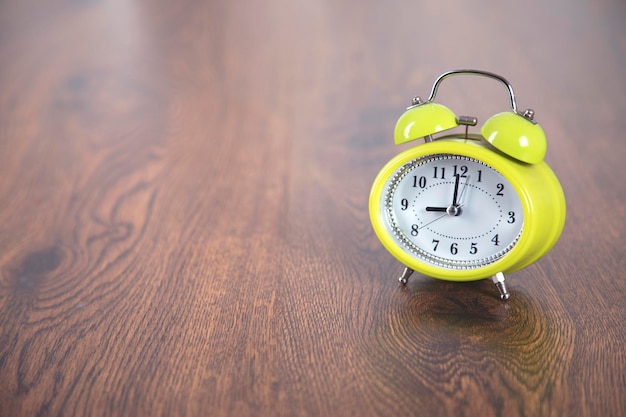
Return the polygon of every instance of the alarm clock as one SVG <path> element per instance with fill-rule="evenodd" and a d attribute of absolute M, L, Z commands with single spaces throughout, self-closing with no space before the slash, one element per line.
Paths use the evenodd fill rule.
<path fill-rule="evenodd" d="M 374 180 L 369 197 L 369 213 L 374 232 L 386 250 L 405 267 L 399 279 L 405 285 L 413 272 L 448 281 L 471 281 L 492 278 L 503 301 L 510 298 L 504 277 L 537 261 L 555 245 L 564 227 L 566 215 L 566 202 L 559 180 L 544 160 L 547 148 L 545 133 L 536 121 L 532 109 L 519 111 L 511 84 L 501 76 L 487 71 L 464 69 L 446 72 L 437 78 L 426 102 L 416 97 L 396 122 L 394 140 L 397 145 L 420 139 L 424 141 L 398 154 L 383 167 Z M 482 76 L 497 81 L 507 87 L 511 108 L 490 118 L 480 127 L 480 133 L 469 132 L 469 128 L 478 124 L 477 117 L 457 116 L 447 107 L 434 101 L 440 84 L 446 78 L 460 75 Z"/>

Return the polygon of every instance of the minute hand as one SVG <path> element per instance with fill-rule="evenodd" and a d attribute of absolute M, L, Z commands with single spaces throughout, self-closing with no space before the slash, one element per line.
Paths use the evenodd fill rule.
<path fill-rule="evenodd" d="M 460 179 L 460 175 L 458 174 L 455 175 L 455 180 L 453 196 L 452 206 L 457 207 L 458 205 L 458 194 Z"/>

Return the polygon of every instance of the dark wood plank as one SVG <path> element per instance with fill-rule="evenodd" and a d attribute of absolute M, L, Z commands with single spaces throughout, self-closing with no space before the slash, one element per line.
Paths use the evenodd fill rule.
<path fill-rule="evenodd" d="M 57 2 L 8 1 L 0 3 L 0 416 L 318 415 L 615 416 L 626 414 L 626 355 L 624 259 L 626 150 L 621 138 L 625 130 L 626 6 L 602 0 L 587 4 L 526 2 L 497 5 L 484 1 L 450 5 L 433 2 L 139 2 Z M 384 163 L 399 150 L 391 144 L 392 125 L 414 94 L 427 95 L 434 78 L 443 71 L 462 67 L 482 68 L 502 74 L 513 83 L 521 107 L 532 107 L 549 138 L 548 161 L 561 179 L 568 201 L 568 219 L 561 241 L 543 260 L 509 277 L 512 300 L 500 303 L 490 282 L 454 284 L 416 275 L 406 288 L 394 281 L 401 268 L 377 241 L 368 222 L 367 199 L 372 180 Z M 485 118 L 507 107 L 502 88 L 480 79 L 458 79 L 440 90 L 440 100 L 457 111 Z"/>

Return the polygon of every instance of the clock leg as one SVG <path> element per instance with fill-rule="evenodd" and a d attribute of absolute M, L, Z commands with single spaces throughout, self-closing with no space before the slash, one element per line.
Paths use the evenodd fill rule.
<path fill-rule="evenodd" d="M 399 278 L 399 282 L 403 284 L 407 284 L 409 278 L 413 273 L 415 271 L 407 267 L 406 266 L 402 274 Z"/>
<path fill-rule="evenodd" d="M 505 282 L 505 277 L 503 273 L 502 272 L 498 272 L 498 273 L 493 276 L 492 275 L 492 280 L 495 284 L 500 293 L 500 296 L 501 300 L 507 300 L 511 297 L 507 289 Z"/>

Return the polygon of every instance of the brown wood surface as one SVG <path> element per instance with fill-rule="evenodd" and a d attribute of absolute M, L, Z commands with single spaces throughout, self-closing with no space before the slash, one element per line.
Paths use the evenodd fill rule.
<path fill-rule="evenodd" d="M 0 416 L 615 416 L 626 416 L 626 203 L 626 4 L 621 1 L 540 2 L 328 1 L 132 1 L 0 1 Z M 497 72 L 512 81 L 521 108 L 532 107 L 549 138 L 548 161 L 561 180 L 568 200 L 567 226 L 556 248 L 536 264 L 508 277 L 512 300 L 501 303 L 491 282 L 454 284 L 415 275 L 404 289 L 395 280 L 401 268 L 378 242 L 369 224 L 367 198 L 374 175 L 398 149 L 391 143 L 394 123 L 414 94 L 427 95 L 437 74 L 463 66 Z M 485 118 L 508 107 L 505 90 L 487 79 L 458 79 L 442 86 L 437 99 L 457 112 Z"/>

